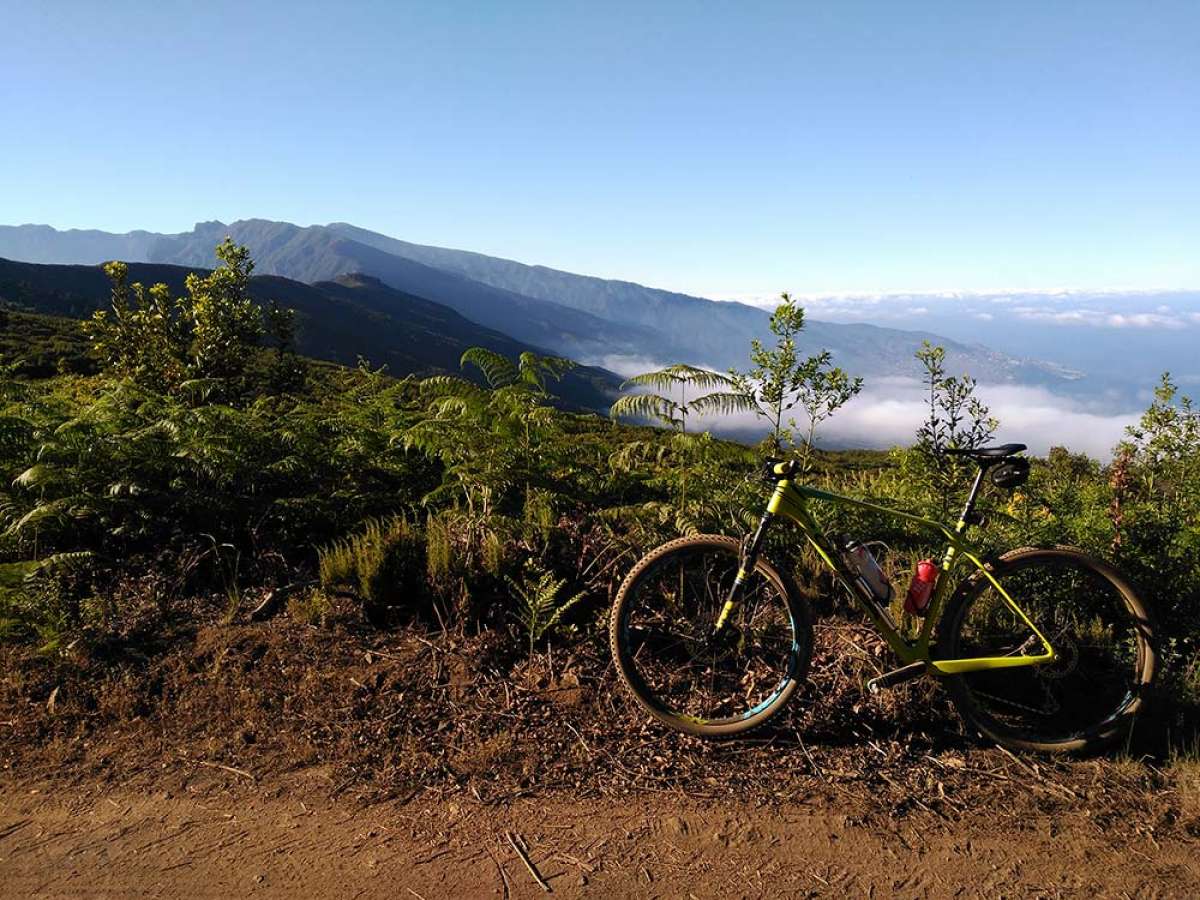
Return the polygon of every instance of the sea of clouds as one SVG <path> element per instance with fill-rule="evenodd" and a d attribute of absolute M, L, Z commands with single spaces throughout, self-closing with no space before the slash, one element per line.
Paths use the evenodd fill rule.
<path fill-rule="evenodd" d="M 1043 456 L 1051 447 L 1062 446 L 1107 462 L 1115 445 L 1125 436 L 1125 429 L 1140 417 L 1140 409 L 1113 410 L 1096 403 L 1058 395 L 1044 388 L 1006 384 L 979 384 L 975 392 L 1000 422 L 994 441 L 1027 443 L 1032 453 Z M 879 449 L 910 445 L 927 414 L 927 389 L 916 379 L 902 377 L 874 378 L 859 395 L 818 428 L 817 444 L 829 448 L 864 448 Z M 707 429 L 718 435 L 745 441 L 757 441 L 766 434 L 764 422 L 750 412 L 728 416 L 693 418 L 688 426 L 694 430 Z M 625 376 L 661 368 L 662 362 L 646 358 L 611 355 L 593 362 Z M 803 411 L 796 409 L 796 418 L 803 419 Z"/>

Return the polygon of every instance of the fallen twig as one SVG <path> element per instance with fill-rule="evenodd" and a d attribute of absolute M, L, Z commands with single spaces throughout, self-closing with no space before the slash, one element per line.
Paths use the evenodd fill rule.
<path fill-rule="evenodd" d="M 374 649 L 369 649 L 365 651 L 365 655 L 369 664 L 372 660 L 371 657 L 377 656 L 379 657 L 396 661 L 405 662 L 409 661 L 402 657 L 397 655 Z"/>
<path fill-rule="evenodd" d="M 247 771 L 223 764 L 210 762 L 196 759 L 195 763 L 204 767 L 219 769 L 244 777 L 252 781 L 257 781 L 256 776 Z"/>
<path fill-rule="evenodd" d="M 496 855 L 493 854 L 490 849 L 487 849 L 487 853 L 493 860 L 502 879 L 502 883 L 504 891 L 504 900 L 509 900 L 510 894 L 510 889 L 508 877 L 502 865 Z"/>
<path fill-rule="evenodd" d="M 284 599 L 297 588 L 307 587 L 317 584 L 317 580 L 308 580 L 293 583 L 269 590 L 259 604 L 248 613 L 248 621 L 255 622 L 268 618 L 278 611 Z"/>
<path fill-rule="evenodd" d="M 1078 799 L 1078 795 L 1073 791 L 1065 786 L 1049 780 L 1034 768 L 1023 761 L 1001 744 L 996 747 L 1026 771 L 1045 784 L 1047 788 L 1059 791 L 1070 799 Z"/>
<path fill-rule="evenodd" d="M 550 893 L 551 889 L 549 885 L 543 878 L 534 866 L 525 850 L 516 842 L 512 833 L 506 831 L 505 835 L 509 843 L 521 859 L 532 877 L 545 892 Z"/>
<path fill-rule="evenodd" d="M 19 821 L 0 830 L 0 839 L 5 838 L 29 824 L 32 820 L 27 818 Z"/>

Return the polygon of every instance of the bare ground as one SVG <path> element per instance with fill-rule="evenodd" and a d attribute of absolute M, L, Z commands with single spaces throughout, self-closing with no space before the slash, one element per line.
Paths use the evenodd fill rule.
<path fill-rule="evenodd" d="M 380 634 L 345 621 L 316 628 L 280 619 L 265 624 L 213 624 L 161 639 L 47 654 L 0 649 L 0 896 L 108 896 L 537 897 L 544 893 L 513 845 L 521 846 L 554 895 L 607 897 L 876 896 L 1200 897 L 1200 768 L 1155 755 L 1075 761 L 1013 756 L 964 735 L 936 685 L 914 683 L 877 699 L 862 694 L 862 678 L 887 663 L 883 647 L 867 630 L 848 622 L 823 625 L 807 694 L 772 730 L 748 740 L 712 744 L 662 731 L 623 701 L 600 642 L 584 642 L 527 661 L 511 639 L 493 632 L 436 636 L 413 630 Z"/>
<path fill-rule="evenodd" d="M 1200 894 L 1200 857 L 1194 837 L 1102 825 L 1080 808 L 1029 817 L 991 809 L 969 810 L 952 822 L 927 812 L 905 817 L 882 816 L 871 804 L 829 792 L 765 806 L 744 800 L 700 801 L 668 793 L 579 801 L 561 794 L 494 805 L 468 798 L 364 803 L 349 794 L 330 799 L 332 779 L 317 769 L 262 786 L 234 773 L 206 769 L 150 791 L 109 785 L 71 788 L 9 784 L 0 790 L 0 872 L 6 897 L 227 897 L 231 896 L 414 897 L 538 897 L 544 894 L 512 843 L 520 846 L 554 895 L 566 897 L 787 897 L 820 896 L 1193 897 Z"/>

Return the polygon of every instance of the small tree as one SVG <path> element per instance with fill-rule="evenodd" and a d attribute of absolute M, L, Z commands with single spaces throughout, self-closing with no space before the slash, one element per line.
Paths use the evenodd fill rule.
<path fill-rule="evenodd" d="M 273 392 L 281 394 L 301 390 L 307 382 L 308 372 L 307 366 L 295 351 L 295 310 L 281 307 L 275 300 L 263 311 L 265 333 L 274 346 L 274 354 L 268 372 L 268 385 Z"/>
<path fill-rule="evenodd" d="M 182 305 L 191 335 L 191 368 L 194 378 L 238 380 L 245 374 L 251 351 L 259 346 L 265 332 L 262 312 L 250 297 L 248 289 L 253 263 L 246 247 L 235 245 L 230 237 L 216 248 L 216 255 L 222 264 L 206 276 L 190 273 L 185 280 L 188 296 Z"/>
<path fill-rule="evenodd" d="M 1144 488 L 1146 497 L 1154 497 L 1161 511 L 1171 507 L 1177 511 L 1200 494 L 1200 413 L 1194 407 L 1190 397 L 1180 394 L 1169 373 L 1163 373 L 1154 393 L 1153 400 L 1136 425 L 1129 426 L 1126 430 L 1129 439 L 1118 445 L 1114 454 L 1132 464 Z"/>
<path fill-rule="evenodd" d="M 987 406 L 975 395 L 977 381 L 969 376 L 947 376 L 945 368 L 945 349 L 925 341 L 915 355 L 925 370 L 923 380 L 926 391 L 926 420 L 917 428 L 915 449 L 922 460 L 926 479 L 945 512 L 958 492 L 966 470 L 966 463 L 960 458 L 947 456 L 944 451 L 948 449 L 972 449 L 981 446 L 991 439 L 999 425 Z"/>
<path fill-rule="evenodd" d="M 923 379 L 927 394 L 927 417 L 917 431 L 917 447 L 932 457 L 941 458 L 946 449 L 975 449 L 990 440 L 999 424 L 990 414 L 988 407 L 975 396 L 976 380 L 966 375 L 958 377 L 945 375 L 945 349 L 925 341 L 915 355 L 925 369 Z"/>
<path fill-rule="evenodd" d="M 757 339 L 752 340 L 751 359 L 754 368 L 744 373 L 732 369 L 730 375 L 740 407 L 754 412 L 767 421 L 770 430 L 769 439 L 772 450 L 777 453 L 795 442 L 796 420 L 787 414 L 799 405 L 807 412 L 808 426 L 804 440 L 806 468 L 817 425 L 829 417 L 861 390 L 862 378 L 850 378 L 841 368 L 832 366 L 832 357 L 828 350 L 803 358 L 796 347 L 796 336 L 804 329 L 804 310 L 787 293 L 783 293 L 779 304 L 770 318 L 770 329 L 776 338 L 775 346 L 767 348 Z M 724 401 L 730 408 L 735 404 L 732 398 Z"/>
<path fill-rule="evenodd" d="M 265 335 L 270 331 L 279 347 L 271 381 L 276 382 L 286 374 L 293 385 L 302 371 L 292 351 L 293 321 L 290 313 L 273 304 L 266 314 L 249 296 L 249 281 L 254 266 L 247 249 L 227 238 L 215 250 L 221 264 L 205 276 L 192 272 L 186 277 L 186 296 L 174 299 L 165 283 L 146 288 L 140 283 L 128 284 L 128 265 L 113 261 L 104 267 L 113 285 L 111 309 L 98 311 L 84 325 L 102 369 L 160 393 L 177 393 L 189 380 L 215 381 L 218 395 L 235 396 L 244 390 L 247 373 L 257 356 Z"/>
<path fill-rule="evenodd" d="M 811 453 L 817 427 L 862 390 L 862 378 L 849 378 L 843 369 L 828 366 L 828 353 L 823 353 L 821 362 L 811 374 L 808 380 L 801 384 L 798 394 L 800 403 L 807 414 L 808 424 L 803 447 L 802 470 L 807 472 L 811 467 Z"/>
<path fill-rule="evenodd" d="M 112 284 L 110 309 L 98 311 L 83 325 L 102 367 L 113 374 L 130 379 L 145 387 L 161 392 L 169 391 L 187 377 L 188 330 L 180 305 L 172 300 L 166 284 L 156 284 L 148 289 L 140 282 L 128 284 L 128 265 L 114 260 L 103 267 Z"/>

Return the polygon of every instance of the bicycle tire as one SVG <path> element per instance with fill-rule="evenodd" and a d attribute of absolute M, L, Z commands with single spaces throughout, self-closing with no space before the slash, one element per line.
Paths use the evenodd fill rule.
<path fill-rule="evenodd" d="M 634 652 L 626 623 L 639 588 L 661 564 L 675 557 L 706 551 L 725 557 L 736 567 L 741 557 L 741 545 L 737 539 L 719 535 L 695 535 L 670 541 L 647 554 L 633 568 L 622 583 L 610 615 L 609 631 L 611 652 L 621 683 L 641 708 L 657 720 L 675 730 L 705 738 L 727 738 L 744 735 L 761 727 L 779 713 L 790 701 L 807 674 L 812 652 L 812 619 L 810 610 L 789 578 L 764 559 L 757 560 L 753 573 L 765 579 L 785 605 L 790 619 L 793 640 L 792 655 L 776 691 L 765 703 L 737 715 L 709 721 L 682 714 L 670 708 L 643 680 L 634 661 Z"/>
<path fill-rule="evenodd" d="M 1073 547 L 1045 548 L 1026 547 L 1007 552 L 989 565 L 989 571 L 1002 585 L 1022 570 L 1074 567 L 1078 573 L 1087 573 L 1110 586 L 1131 620 L 1129 637 L 1137 644 L 1126 694 L 1114 709 L 1098 720 L 1061 734 L 1013 725 L 987 710 L 981 700 L 989 696 L 974 685 L 982 678 L 1015 678 L 1019 676 L 995 674 L 1019 672 L 1023 669 L 994 670 L 990 673 L 972 673 L 946 677 L 945 682 L 951 698 L 964 721 L 982 735 L 1003 746 L 1014 749 L 1052 753 L 1088 753 L 1106 748 L 1127 736 L 1150 695 L 1158 665 L 1153 613 L 1129 581 L 1112 566 Z M 948 603 L 939 626 L 937 658 L 950 659 L 971 655 L 964 650 L 963 628 L 972 607 L 991 587 L 991 582 L 979 572 L 962 582 Z M 1085 703 L 1077 703 L 1070 709 L 1078 715 Z M 1009 704 L 1020 708 L 1020 704 L 1006 699 Z"/>

